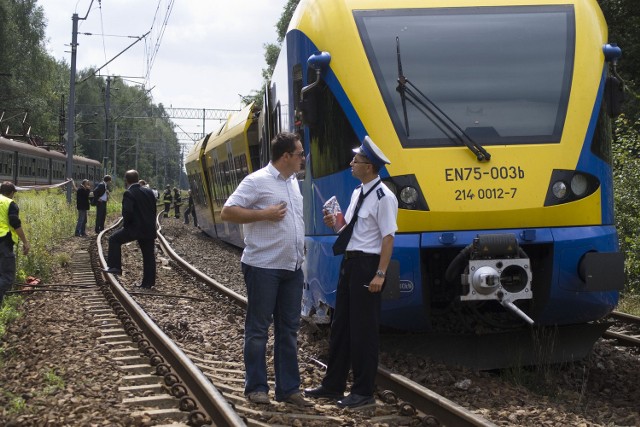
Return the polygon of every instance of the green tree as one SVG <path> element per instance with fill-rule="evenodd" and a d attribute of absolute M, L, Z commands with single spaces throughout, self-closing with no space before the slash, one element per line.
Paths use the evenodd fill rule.
<path fill-rule="evenodd" d="M 42 7 L 38 6 L 36 0 L 0 0 L 0 50 L 2 57 L 0 64 L 0 110 L 6 111 L 1 125 L 4 132 L 8 126 L 11 134 L 23 135 L 31 130 L 47 138 L 55 137 L 58 133 L 57 118 L 60 102 L 60 87 L 56 87 L 62 66 L 47 54 L 44 42 L 46 23 Z"/>
<path fill-rule="evenodd" d="M 278 44 L 270 43 L 265 43 L 263 46 L 265 50 L 264 56 L 267 67 L 262 69 L 263 85 L 259 90 L 253 90 L 251 94 L 242 96 L 241 100 L 246 105 L 254 101 L 260 108 L 262 105 L 265 88 L 272 76 L 281 48 L 283 42 L 291 19 L 300 0 L 289 0 L 284 7 L 280 18 L 276 25 L 277 40 Z"/>
<path fill-rule="evenodd" d="M 624 111 L 628 117 L 637 117 L 640 110 L 640 98 L 638 94 L 638 73 L 640 69 L 640 2 L 636 0 L 598 0 L 606 19 L 609 29 L 609 42 L 618 44 L 623 49 L 623 54 L 618 66 L 618 71 L 626 83 L 627 89 Z M 637 128 L 638 124 L 632 120 L 626 123 Z"/>

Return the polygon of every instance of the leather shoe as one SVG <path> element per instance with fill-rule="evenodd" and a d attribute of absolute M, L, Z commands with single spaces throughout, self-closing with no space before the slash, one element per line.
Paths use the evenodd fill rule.
<path fill-rule="evenodd" d="M 345 398 L 337 402 L 337 406 L 343 408 L 354 408 L 375 403 L 375 400 L 373 396 L 367 396 L 355 394 L 351 393 Z"/>
<path fill-rule="evenodd" d="M 342 399 L 344 396 L 344 394 L 327 390 L 321 385 L 315 388 L 308 388 L 304 390 L 305 396 L 313 398 L 322 398 L 334 400 Z"/>
<path fill-rule="evenodd" d="M 303 408 L 304 407 L 310 407 L 314 406 L 314 403 L 308 400 L 304 399 L 304 398 L 300 392 L 297 392 L 284 399 L 284 402 Z"/>
<path fill-rule="evenodd" d="M 102 270 L 106 273 L 107 273 L 115 275 L 121 275 L 122 273 L 122 269 L 110 267 Z"/>
<path fill-rule="evenodd" d="M 136 284 L 135 286 L 136 288 L 145 289 L 151 289 L 152 287 L 153 286 L 149 286 L 141 284 Z"/>

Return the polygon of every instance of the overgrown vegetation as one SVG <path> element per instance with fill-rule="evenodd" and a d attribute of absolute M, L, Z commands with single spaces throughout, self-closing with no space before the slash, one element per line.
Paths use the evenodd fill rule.
<path fill-rule="evenodd" d="M 77 218 L 77 211 L 74 203 L 68 205 L 64 196 L 60 190 L 39 191 L 19 191 L 14 200 L 18 204 L 23 228 L 31 247 L 30 253 L 26 256 L 22 255 L 21 246 L 17 249 L 17 270 L 16 279 L 17 283 L 23 283 L 26 277 L 33 276 L 41 279 L 45 282 L 50 280 L 54 265 L 61 265 L 69 262 L 69 254 L 53 256 L 55 246 L 65 239 L 73 235 Z M 108 206 L 108 214 L 119 214 L 121 209 L 120 194 L 117 190 L 112 196 Z M 95 208 L 89 211 L 87 228 L 92 229 L 95 223 Z"/>
<path fill-rule="evenodd" d="M 22 303 L 22 298 L 18 296 L 8 295 L 4 298 L 2 305 L 0 308 L 0 339 L 5 335 L 6 331 L 6 326 L 13 321 L 19 318 L 21 315 L 19 308 Z M 0 352 L 0 367 L 2 360 L 2 355 Z"/>
<path fill-rule="evenodd" d="M 621 250 L 626 254 L 625 266 L 627 277 L 626 297 L 640 296 L 640 187 L 638 183 L 640 179 L 640 135 L 636 129 L 638 129 L 638 123 L 633 123 L 625 117 L 620 117 L 616 123 L 616 141 L 613 147 L 614 159 L 614 195 L 616 211 L 616 223 L 619 233 Z"/>

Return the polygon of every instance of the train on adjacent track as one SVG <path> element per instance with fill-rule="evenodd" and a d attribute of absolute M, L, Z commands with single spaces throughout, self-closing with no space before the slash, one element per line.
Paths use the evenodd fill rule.
<path fill-rule="evenodd" d="M 260 111 L 251 105 L 231 117 L 220 129 L 199 140 L 188 156 L 186 165 L 201 228 L 211 236 L 242 245 L 242 226 L 220 221 L 222 204 L 243 178 L 269 162 L 269 141 L 279 131 L 298 132 L 308 155 L 299 182 L 304 199 L 306 250 L 303 314 L 322 320 L 333 305 L 341 257 L 334 257 L 331 248 L 337 236 L 322 222 L 322 204 L 334 194 L 345 208 L 358 181 L 351 174 L 352 151 L 368 134 L 392 161 L 380 171 L 383 182 L 396 194 L 399 203 L 398 230 L 382 301 L 382 324 L 392 328 L 436 333 L 526 330 L 529 325 L 555 328 L 561 336 L 591 336 L 602 318 L 615 308 L 624 282 L 624 261 L 614 224 L 611 120 L 618 112 L 623 84 L 614 71 L 622 50 L 608 42 L 607 26 L 596 0 L 322 0 L 301 0 L 293 16 Z"/>
<path fill-rule="evenodd" d="M 18 186 L 34 186 L 58 184 L 66 181 L 69 176 L 66 171 L 66 155 L 60 152 L 37 146 L 25 141 L 0 136 L 0 181 L 11 181 Z M 88 179 L 92 182 L 102 179 L 102 165 L 98 161 L 79 156 L 74 156 L 72 179 L 77 180 Z"/>

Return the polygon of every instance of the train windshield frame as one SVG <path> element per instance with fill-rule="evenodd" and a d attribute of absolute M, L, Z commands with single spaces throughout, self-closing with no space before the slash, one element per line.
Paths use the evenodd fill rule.
<path fill-rule="evenodd" d="M 551 143 L 560 142 L 568 108 L 575 54 L 575 13 L 572 5 L 527 6 L 372 10 L 357 10 L 353 12 L 363 45 L 388 112 L 404 148 L 460 145 L 459 134 L 463 132 L 480 145 Z M 411 90 L 413 97 L 405 97 L 404 86 Z M 403 75 L 411 86 L 398 84 Z"/>

